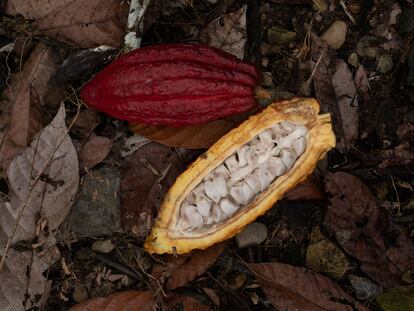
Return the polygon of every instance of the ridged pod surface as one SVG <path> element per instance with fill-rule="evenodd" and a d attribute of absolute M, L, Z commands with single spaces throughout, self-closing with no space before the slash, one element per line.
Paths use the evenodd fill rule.
<path fill-rule="evenodd" d="M 254 90 L 259 81 L 259 74 L 254 66 L 244 62 L 232 55 L 213 47 L 193 44 L 168 44 L 144 47 L 133 51 L 118 58 L 100 72 L 81 89 L 81 99 L 89 106 L 97 109 L 120 119 L 147 124 L 181 126 L 193 124 L 199 124 L 249 110 L 255 106 Z"/>
<path fill-rule="evenodd" d="M 309 98 L 295 98 L 275 102 L 225 135 L 206 152 L 190 165 L 188 169 L 177 178 L 175 183 L 169 190 L 163 202 L 157 219 L 144 245 L 149 253 L 187 253 L 194 249 L 204 249 L 223 240 L 231 238 L 273 206 L 287 191 L 305 179 L 312 173 L 317 163 L 335 144 L 335 137 L 332 130 L 330 114 L 319 115 L 319 105 L 316 100 Z M 248 190 L 239 197 L 240 191 L 244 187 Z M 219 187 L 224 177 L 226 186 Z M 257 158 L 257 150 L 265 150 Z M 255 177 L 259 182 L 255 184 L 251 182 Z M 271 172 L 275 174 L 267 179 L 266 178 Z M 215 194 L 212 190 L 218 189 Z M 237 159 L 237 165 L 233 165 Z M 273 167 L 270 163 L 276 163 Z"/>

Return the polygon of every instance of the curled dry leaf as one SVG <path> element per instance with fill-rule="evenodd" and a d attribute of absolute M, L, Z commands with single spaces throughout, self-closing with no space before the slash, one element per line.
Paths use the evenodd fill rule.
<path fill-rule="evenodd" d="M 4 141 L 1 145 L 0 155 L 2 168 L 5 172 L 17 153 L 23 150 L 31 141 L 33 137 L 42 127 L 42 111 L 43 97 L 48 88 L 48 81 L 55 71 L 56 65 L 53 60 L 51 50 L 46 47 L 43 43 L 39 43 L 34 49 L 26 63 L 24 64 L 22 72 L 17 72 L 11 81 L 10 87 L 5 90 L 4 99 L 1 103 L 2 107 L 2 113 L 7 119 L 2 122 L 6 127 Z"/>
<path fill-rule="evenodd" d="M 43 0 L 11 0 L 7 2 L 6 10 L 6 14 L 13 15 L 21 14 L 28 19 L 35 19 L 34 26 L 43 34 L 58 40 L 84 47 L 91 47 L 102 45 L 119 46 L 122 41 L 124 27 L 128 11 L 128 6 L 126 2 L 121 2 L 117 0 L 109 0 L 105 1 L 95 0 L 86 1 L 80 0 L 65 0 L 61 1 Z"/>
<path fill-rule="evenodd" d="M 190 161 L 195 153 L 179 149 L 170 148 L 154 142 L 150 142 L 140 147 L 132 156 L 127 167 L 121 183 L 121 202 L 122 200 L 121 212 L 122 224 L 125 231 L 142 240 L 145 238 L 151 228 L 151 224 L 160 206 L 165 194 L 178 175 Z"/>
<path fill-rule="evenodd" d="M 290 190 L 284 195 L 284 199 L 291 201 L 304 201 L 317 200 L 321 200 L 325 199 L 325 194 L 322 183 L 320 179 L 317 175 L 313 174 L 303 182 L 299 184 L 294 188 Z"/>
<path fill-rule="evenodd" d="M 335 52 L 325 42 L 312 33 L 312 58 L 318 60 L 321 56 L 321 60 L 315 70 L 313 82 L 314 82 L 315 94 L 322 107 L 322 111 L 329 112 L 332 114 L 334 128 L 337 139 L 337 148 L 344 150 L 354 143 L 358 136 L 358 125 L 359 121 L 358 114 L 358 103 L 357 92 L 351 72 L 344 61 L 336 58 Z"/>
<path fill-rule="evenodd" d="M 156 304 L 155 300 L 153 298 L 153 293 L 149 291 L 128 291 L 111 295 L 107 297 L 97 298 L 93 298 L 72 307 L 69 311 L 131 311 L 135 310 L 146 311 L 153 311 Z"/>
<path fill-rule="evenodd" d="M 79 152 L 79 158 L 82 168 L 89 169 L 102 162 L 106 157 L 110 151 L 112 144 L 112 140 L 106 137 L 94 135 L 93 133 L 82 147 Z"/>
<path fill-rule="evenodd" d="M 305 268 L 291 266 L 291 265 L 279 263 L 263 263 L 261 264 L 248 264 L 248 266 L 255 274 L 267 297 L 274 306 L 279 310 L 292 311 L 296 310 L 319 311 L 325 310 L 346 311 L 368 311 L 368 309 L 350 296 L 338 285 L 326 277 Z"/>
<path fill-rule="evenodd" d="M 242 59 L 244 58 L 244 54 L 247 36 L 246 33 L 246 12 L 247 6 L 244 6 L 234 13 L 225 14 L 211 22 L 200 34 L 200 42 L 219 48 Z"/>
<path fill-rule="evenodd" d="M 173 289 L 183 286 L 205 272 L 209 267 L 213 265 L 216 260 L 227 246 L 227 242 L 222 242 L 211 247 L 205 250 L 197 250 L 190 254 L 175 257 L 172 255 L 166 255 L 167 261 L 165 265 L 157 264 L 153 267 L 151 274 L 155 277 L 162 280 L 168 279 L 168 288 Z"/>
<path fill-rule="evenodd" d="M 338 172 L 327 177 L 325 186 L 327 192 L 332 195 L 326 216 L 326 223 L 334 232 L 339 243 L 346 252 L 361 262 L 360 268 L 376 282 L 386 288 L 404 285 L 403 275 L 414 271 L 414 244 L 403 228 L 393 222 L 383 207 L 379 205 L 370 190 L 357 178 L 349 174 Z"/>
<path fill-rule="evenodd" d="M 181 127 L 159 126 L 154 126 L 143 124 L 132 124 L 131 127 L 132 131 L 147 138 L 165 145 L 173 147 L 182 147 L 192 149 L 208 148 L 225 134 L 235 127 L 238 123 L 225 120 L 216 120 L 205 124 Z"/>
<path fill-rule="evenodd" d="M 58 259 L 58 253 L 52 233 L 62 222 L 68 213 L 77 191 L 79 181 L 78 162 L 75 149 L 67 133 L 64 105 L 62 105 L 52 122 L 33 139 L 32 144 L 14 159 L 10 166 L 7 176 L 9 187 L 10 202 L 4 202 L 0 216 L 0 243 L 3 248 L 7 241 L 12 243 L 6 255 L 7 246 L 1 253 L 3 257 L 0 267 L 0 310 L 23 310 L 22 302 L 26 302 L 26 308 L 37 306 L 42 303 L 38 297 L 45 297 L 48 290 L 44 271 Z M 29 251 L 18 251 L 13 249 L 14 244 L 22 241 L 28 241 Z M 36 244 L 36 248 L 31 248 L 31 243 Z"/>

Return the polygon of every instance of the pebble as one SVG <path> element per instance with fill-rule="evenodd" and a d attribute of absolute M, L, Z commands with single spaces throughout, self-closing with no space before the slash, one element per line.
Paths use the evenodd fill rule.
<path fill-rule="evenodd" d="M 238 247 L 241 248 L 256 246 L 260 244 L 267 238 L 267 234 L 268 232 L 267 228 L 264 224 L 256 222 L 253 222 L 245 227 L 240 233 L 236 235 L 235 239 Z"/>
<path fill-rule="evenodd" d="M 376 66 L 377 71 L 378 71 L 385 74 L 386 73 L 392 70 L 394 65 L 393 62 L 392 57 L 389 55 L 381 55 L 378 59 L 377 64 L 377 68 Z"/>
<path fill-rule="evenodd" d="M 328 44 L 331 47 L 336 50 L 341 48 L 344 43 L 346 39 L 347 29 L 347 24 L 343 21 L 337 20 L 332 23 L 326 31 L 322 34 L 321 38 L 325 40 Z"/>
<path fill-rule="evenodd" d="M 357 298 L 361 300 L 370 300 L 372 299 L 381 293 L 381 288 L 376 284 L 372 281 L 367 278 L 354 275 L 353 276 L 352 274 L 348 276 L 348 279 L 351 285 L 355 291 Z"/>
<path fill-rule="evenodd" d="M 268 38 L 268 42 L 271 46 L 278 45 L 287 45 L 293 41 L 296 37 L 296 32 L 288 30 L 278 26 L 272 26 L 274 27 L 269 28 L 267 32 Z"/>
<path fill-rule="evenodd" d="M 92 248 L 93 251 L 106 254 L 111 252 L 115 247 L 115 246 L 114 242 L 110 239 L 105 239 L 107 240 L 98 240 L 93 243 Z"/>
<path fill-rule="evenodd" d="M 263 72 L 262 75 L 262 85 L 265 87 L 269 87 L 271 88 L 275 86 L 273 81 L 272 74 L 269 72 Z"/>
<path fill-rule="evenodd" d="M 88 299 L 89 297 L 88 291 L 87 291 L 86 287 L 80 284 L 76 284 L 72 296 L 74 300 L 75 301 L 79 303 L 84 301 Z"/>
<path fill-rule="evenodd" d="M 380 50 L 380 49 L 378 45 L 377 38 L 373 36 L 365 36 L 361 38 L 357 44 L 357 52 L 361 57 L 365 57 L 375 59 L 379 56 Z"/>
<path fill-rule="evenodd" d="M 352 53 L 348 56 L 348 61 L 347 59 L 348 64 L 349 64 L 354 67 L 357 68 L 359 65 L 359 57 L 357 53 L 354 52 Z"/>

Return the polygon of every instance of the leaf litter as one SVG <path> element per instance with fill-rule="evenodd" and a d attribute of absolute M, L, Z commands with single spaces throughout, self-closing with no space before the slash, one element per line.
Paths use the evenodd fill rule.
<path fill-rule="evenodd" d="M 215 121 L 205 125 L 180 129 L 127 124 L 83 107 L 78 115 L 68 94 L 75 94 L 84 83 L 118 54 L 126 29 L 128 3 L 124 1 L 32 1 L 8 0 L 5 5 L 5 31 L 0 32 L 12 41 L 13 50 L 0 41 L 2 57 L 7 61 L 1 73 L 9 78 L 2 99 L 0 122 L 3 139 L 9 124 L 12 133 L 1 146 L 3 177 L 0 183 L 2 194 L 1 240 L 5 243 L 16 215 L 12 210 L 23 203 L 16 186 L 29 182 L 6 171 L 11 162 L 24 155 L 30 144 L 59 108 L 60 99 L 65 97 L 67 120 L 73 125 L 69 131 L 76 149 L 66 150 L 65 155 L 72 158 L 69 169 L 41 176 L 38 184 L 49 190 L 38 214 L 39 200 L 33 197 L 16 230 L 1 272 L 0 309 L 7 309 L 11 302 L 16 310 L 22 310 L 22 298 L 27 307 L 44 305 L 51 310 L 65 309 L 82 300 L 100 295 L 71 309 L 127 310 L 138 305 L 151 309 L 208 310 L 219 307 L 224 310 L 294 310 L 390 310 L 411 304 L 408 295 L 412 281 L 412 170 L 411 125 L 414 121 L 411 103 L 414 94 L 410 88 L 409 30 L 410 10 L 393 0 L 378 2 L 343 1 L 317 13 L 305 2 L 269 1 L 259 3 L 238 1 L 152 1 L 137 29 L 142 45 L 175 42 L 203 42 L 225 50 L 242 59 L 252 60 L 267 77 L 262 84 L 271 94 L 299 94 L 301 84 L 307 96 L 314 96 L 321 102 L 323 111 L 331 113 L 339 145 L 320 163 L 316 174 L 286 195 L 285 199 L 258 220 L 267 226 L 269 232 L 264 244 L 239 250 L 232 242 L 182 256 L 148 256 L 141 246 L 168 188 L 191 161 L 223 135 L 245 119 L 247 115 Z M 345 39 L 335 52 L 319 38 L 337 20 L 348 25 Z M 96 237 L 115 241 L 107 253 L 94 253 Z M 80 191 L 68 218 L 69 209 L 80 184 Z M 268 38 L 268 29 L 277 29 L 277 37 Z M 405 29 L 398 32 L 401 12 Z M 390 289 L 375 299 L 380 287 Z M 391 69 L 378 66 L 386 59 Z M 356 173 L 363 181 L 357 179 L 348 173 Z M 53 197 L 63 187 L 64 194 Z M 308 270 L 305 265 L 325 275 Z M 366 37 L 371 38 L 368 45 L 364 43 Z"/>

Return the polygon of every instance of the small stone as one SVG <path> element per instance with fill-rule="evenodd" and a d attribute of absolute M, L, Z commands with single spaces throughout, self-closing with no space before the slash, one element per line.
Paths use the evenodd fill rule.
<path fill-rule="evenodd" d="M 74 300 L 75 301 L 79 303 L 85 301 L 89 298 L 89 294 L 88 293 L 87 288 L 80 284 L 76 284 L 72 296 Z"/>
<path fill-rule="evenodd" d="M 377 71 L 378 71 L 385 74 L 393 69 L 393 61 L 391 56 L 389 55 L 382 55 L 378 58 L 377 65 Z"/>
<path fill-rule="evenodd" d="M 328 44 L 330 46 L 334 49 L 336 50 L 341 48 L 344 43 L 346 39 L 347 29 L 347 24 L 343 21 L 337 20 L 332 23 L 326 31 L 322 34 L 321 38 L 325 40 Z"/>
<path fill-rule="evenodd" d="M 367 278 L 354 275 L 348 275 L 348 279 L 355 292 L 358 299 L 363 300 L 370 300 L 372 299 L 381 293 L 381 288 L 376 284 L 372 281 Z"/>
<path fill-rule="evenodd" d="M 93 243 L 92 248 L 93 251 L 106 254 L 111 252 L 115 247 L 115 245 L 111 239 L 108 239 L 104 240 L 99 240 Z"/>
<path fill-rule="evenodd" d="M 271 46 L 278 45 L 287 45 L 293 41 L 296 37 L 296 33 L 293 31 L 288 30 L 278 26 L 274 26 L 270 28 L 269 28 L 267 33 L 268 37 L 268 42 Z"/>
<path fill-rule="evenodd" d="M 348 56 L 348 60 L 347 60 L 350 65 L 356 68 L 359 66 L 359 57 L 357 53 L 354 52 L 352 53 Z"/>
<path fill-rule="evenodd" d="M 357 52 L 361 57 L 365 57 L 375 59 L 379 56 L 380 50 L 380 49 L 378 45 L 377 38 L 373 36 L 365 36 L 361 38 L 357 44 Z"/>
<path fill-rule="evenodd" d="M 240 233 L 236 235 L 235 239 L 237 244 L 239 248 L 244 248 L 254 246 L 256 246 L 262 243 L 267 237 L 267 232 L 268 234 L 267 228 L 264 224 L 256 222 L 253 222 L 245 227 Z"/>
<path fill-rule="evenodd" d="M 123 232 L 121 225 L 120 214 L 120 207 L 121 205 L 119 193 L 121 174 L 119 168 L 108 166 L 103 166 L 90 172 L 90 174 L 85 174 L 82 180 L 81 186 L 76 200 L 71 210 L 71 214 L 67 218 L 62 228 L 78 239 L 88 237 L 105 236 L 109 236 L 114 234 Z"/>
<path fill-rule="evenodd" d="M 269 58 L 267 57 L 263 57 L 261 61 L 262 65 L 262 66 L 266 68 L 269 64 Z"/>
<path fill-rule="evenodd" d="M 268 87 L 271 88 L 275 86 L 273 81 L 272 74 L 269 72 L 263 72 L 262 75 L 262 84 L 264 87 Z"/>

